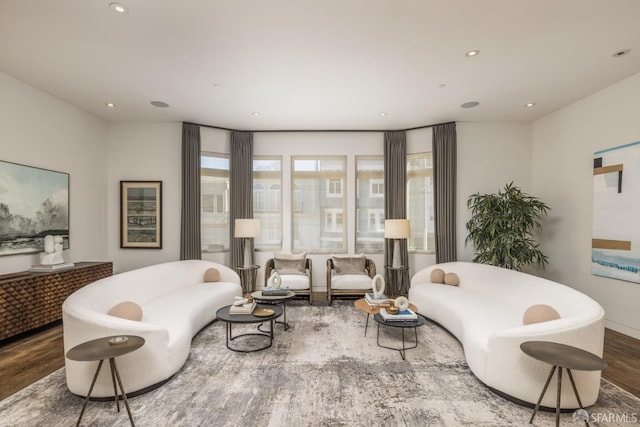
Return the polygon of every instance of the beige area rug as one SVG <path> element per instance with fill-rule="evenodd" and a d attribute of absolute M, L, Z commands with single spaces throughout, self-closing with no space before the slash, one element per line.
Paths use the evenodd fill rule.
<path fill-rule="evenodd" d="M 331 306 L 313 306 L 297 301 L 288 305 L 288 318 L 291 328 L 286 332 L 277 324 L 274 346 L 264 351 L 246 354 L 229 351 L 225 345 L 225 324 L 214 321 L 194 338 L 189 359 L 181 371 L 160 388 L 130 399 L 134 420 L 138 426 L 459 426 L 467 425 L 494 426 L 527 425 L 532 410 L 506 400 L 490 391 L 468 370 L 459 342 L 439 326 L 428 322 L 418 330 L 419 346 L 408 351 L 406 361 L 402 360 L 398 352 L 378 347 L 376 343 L 376 323 L 371 319 L 367 336 L 363 336 L 366 315 L 356 310 L 350 301 L 340 301 Z M 0 426 L 74 426 L 84 401 L 67 390 L 62 369 L 0 402 Z M 632 425 L 631 421 L 640 419 L 640 399 L 603 380 L 599 402 L 588 409 L 593 421 L 592 425 Z M 117 414 L 113 402 L 90 402 L 83 418 L 83 426 L 128 426 L 129 422 L 124 408 Z M 538 413 L 534 423 L 539 426 L 554 425 L 554 413 Z M 574 425 L 571 412 L 561 415 L 561 425 Z M 384 335 L 388 343 L 399 337 L 394 335 Z"/>

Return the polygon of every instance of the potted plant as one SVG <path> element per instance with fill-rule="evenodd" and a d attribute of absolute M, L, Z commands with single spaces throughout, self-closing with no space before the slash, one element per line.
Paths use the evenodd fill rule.
<path fill-rule="evenodd" d="M 476 251 L 473 261 L 502 267 L 520 271 L 525 267 L 534 264 L 543 267 L 548 263 L 547 258 L 539 248 L 533 233 L 536 229 L 541 229 L 540 218 L 546 215 L 550 208 L 540 200 L 523 192 L 511 182 L 495 194 L 485 194 L 475 193 L 468 198 L 467 205 L 471 212 L 471 218 L 466 224 L 468 235 L 464 243 L 472 242 Z"/>

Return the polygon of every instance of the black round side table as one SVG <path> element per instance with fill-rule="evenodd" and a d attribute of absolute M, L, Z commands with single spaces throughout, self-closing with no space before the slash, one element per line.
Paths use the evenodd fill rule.
<path fill-rule="evenodd" d="M 135 426 L 127 398 L 116 363 L 115 358 L 132 352 L 143 346 L 145 341 L 141 336 L 125 335 L 120 336 L 112 336 L 100 338 L 82 343 L 72 348 L 67 352 L 66 357 L 71 360 L 78 361 L 99 361 L 97 368 L 85 400 L 79 417 L 76 426 L 79 426 L 99 373 L 105 359 L 109 360 L 114 391 L 114 397 L 118 413 L 120 411 L 119 402 L 119 395 L 115 380 L 120 387 L 120 395 L 124 401 L 131 425 Z"/>
<path fill-rule="evenodd" d="M 571 371 L 571 370 L 594 371 L 602 370 L 607 367 L 607 362 L 599 356 L 582 349 L 568 345 L 559 343 L 543 341 L 527 341 L 520 345 L 521 350 L 526 354 L 538 360 L 552 365 L 550 373 L 546 381 L 529 422 L 531 424 L 539 408 L 556 368 L 558 369 L 557 380 L 556 415 L 555 425 L 559 426 L 560 405 L 561 401 L 562 371 L 565 367 L 580 409 L 583 408 Z M 588 426 L 588 421 L 584 421 Z"/>

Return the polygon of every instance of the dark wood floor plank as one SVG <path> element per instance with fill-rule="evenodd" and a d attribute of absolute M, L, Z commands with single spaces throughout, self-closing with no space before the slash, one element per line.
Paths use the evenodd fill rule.
<path fill-rule="evenodd" d="M 57 324 L 11 342 L 0 343 L 0 400 L 5 398 L 64 366 L 62 324 Z M 605 329 L 604 358 L 609 365 L 603 372 L 603 377 L 640 398 L 640 341 L 610 329 Z"/>

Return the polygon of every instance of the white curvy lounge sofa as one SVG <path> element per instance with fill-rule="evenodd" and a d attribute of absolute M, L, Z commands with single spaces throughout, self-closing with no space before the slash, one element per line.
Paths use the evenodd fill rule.
<path fill-rule="evenodd" d="M 421 270 L 412 277 L 408 299 L 418 307 L 420 314 L 438 323 L 449 331 L 461 342 L 469 368 L 481 382 L 498 393 L 531 404 L 536 403 L 551 369 L 549 365 L 532 358 L 521 351 L 520 344 L 526 341 L 550 341 L 575 346 L 602 357 L 604 336 L 604 312 L 601 306 L 591 298 L 567 286 L 528 274 L 483 264 L 460 262 L 438 264 Z M 592 372 L 572 371 L 582 403 L 585 407 L 596 403 L 600 386 L 600 371 Z M 560 319 L 526 325 L 522 325 L 525 310 L 535 304 L 545 304 L 554 308 L 560 315 Z M 561 408 L 579 408 L 567 375 L 563 373 Z M 439 267 L 446 273 L 455 273 L 459 279 L 459 286 L 431 283 L 431 271 Z M 555 408 L 557 380 L 555 373 L 541 405 Z"/>
<path fill-rule="evenodd" d="M 129 271 L 98 280 L 76 291 L 67 298 L 63 305 L 63 332 L 65 353 L 78 344 L 101 337 L 126 334 L 142 336 L 146 341 L 140 349 L 118 358 L 116 362 L 127 394 L 145 391 L 166 381 L 182 367 L 189 354 L 192 337 L 215 318 L 217 309 L 234 303 L 234 297 L 242 294 L 239 276 L 226 266 L 202 260 L 189 260 L 164 263 Z M 85 396 L 88 391 L 98 362 L 78 362 L 65 358 L 67 386 L 73 394 Z M 124 301 L 131 301 L 141 306 L 143 316 L 141 322 L 108 315 L 110 308 Z M 91 397 L 102 397 L 113 396 L 114 391 L 107 363 L 102 368 Z M 218 269 L 221 281 L 215 282 L 204 282 L 205 271 L 211 268 Z"/>

